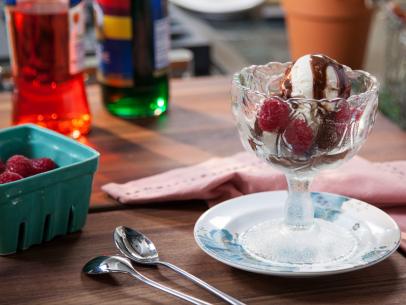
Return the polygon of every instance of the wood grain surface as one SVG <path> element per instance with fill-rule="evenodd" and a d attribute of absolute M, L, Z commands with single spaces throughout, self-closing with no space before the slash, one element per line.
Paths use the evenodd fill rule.
<path fill-rule="evenodd" d="M 113 211 L 90 214 L 87 225 L 82 232 L 59 238 L 15 255 L 0 258 L 0 304 L 43 304 L 105 304 L 118 305 L 186 304 L 132 279 L 124 275 L 89 277 L 81 274 L 81 269 L 85 262 L 98 254 L 108 255 L 116 253 L 112 240 L 112 230 L 119 224 L 136 227 L 150 237 L 156 244 L 162 258 L 175 264 L 248 304 L 273 304 L 277 305 L 304 304 L 366 304 L 370 305 L 401 304 L 406 297 L 406 260 L 397 253 L 385 261 L 373 267 L 346 274 L 306 279 L 288 279 L 254 274 L 234 269 L 219 263 L 202 252 L 192 239 L 192 227 L 204 208 L 204 205 L 168 205 L 157 208 L 138 208 L 122 211 Z M 213 296 L 169 270 L 162 268 L 157 269 L 153 268 L 137 267 L 140 272 L 171 287 L 193 295 L 215 304 L 224 304 Z"/>
<path fill-rule="evenodd" d="M 156 120 L 126 121 L 109 115 L 102 107 L 97 86 L 88 87 L 88 95 L 91 103 L 94 121 L 92 133 L 84 142 L 101 152 L 100 168 L 96 175 L 88 222 L 82 232 L 58 238 L 20 253 L 0 258 L 0 304 L 148 304 L 186 304 L 122 275 L 90 278 L 81 274 L 80 270 L 87 260 L 97 255 L 116 253 L 112 240 L 112 230 L 120 224 L 135 227 L 147 234 L 155 241 L 162 257 L 249 304 L 389 304 L 406 304 L 406 260 L 399 252 L 373 267 L 346 274 L 309 279 L 287 279 L 253 274 L 228 267 L 210 258 L 199 249 L 193 239 L 193 226 L 198 217 L 208 208 L 202 201 L 190 201 L 182 203 L 157 203 L 146 206 L 126 207 L 120 206 L 100 191 L 100 186 L 110 181 L 123 182 L 202 161 L 213 156 L 225 156 L 242 150 L 230 112 L 229 98 L 230 78 L 217 77 L 173 81 L 170 113 Z M 376 126 L 360 154 L 368 159 L 376 161 L 406 159 L 406 133 L 378 114 Z M 152 278 L 178 289 L 216 304 L 224 304 L 216 298 L 170 271 L 161 269 L 139 267 L 139 271 Z M 4 92 L 0 97 L 0 127 L 8 127 L 10 114 L 10 95 Z"/>

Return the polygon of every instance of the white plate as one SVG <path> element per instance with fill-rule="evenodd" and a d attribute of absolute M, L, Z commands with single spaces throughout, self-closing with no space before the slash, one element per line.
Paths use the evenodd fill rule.
<path fill-rule="evenodd" d="M 202 13 L 213 14 L 220 14 L 237 13 L 243 11 L 249 10 L 259 5 L 265 1 L 263 0 L 169 0 L 173 3 L 177 5 L 185 8 L 191 10 Z"/>
<path fill-rule="evenodd" d="M 347 272 L 367 267 L 377 263 L 391 255 L 398 247 L 400 243 L 400 229 L 393 219 L 383 211 L 362 201 L 328 193 L 312 193 L 312 197 L 315 207 L 315 217 L 334 223 L 351 231 L 357 239 L 357 250 L 349 257 L 344 260 L 331 262 L 327 264 L 307 264 L 299 266 L 280 265 L 267 261 L 262 261 L 249 255 L 242 246 L 239 240 L 239 236 L 256 224 L 273 219 L 282 218 L 284 209 L 284 203 L 288 193 L 284 191 L 251 194 L 229 200 L 215 206 L 204 213 L 198 220 L 194 229 L 195 239 L 202 250 L 217 260 L 233 267 L 252 272 L 265 274 L 296 277 L 315 276 Z"/>

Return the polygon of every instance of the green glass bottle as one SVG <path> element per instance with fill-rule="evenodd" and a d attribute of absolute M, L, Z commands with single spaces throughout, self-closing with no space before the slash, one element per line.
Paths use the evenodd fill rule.
<path fill-rule="evenodd" d="M 167 111 L 169 96 L 169 22 L 167 6 L 167 0 L 125 0 L 121 1 L 107 0 L 98 0 L 95 5 L 96 25 L 96 33 L 99 41 L 98 48 L 99 65 L 98 80 L 101 85 L 103 102 L 106 107 L 112 114 L 126 118 L 131 118 L 157 116 Z"/>

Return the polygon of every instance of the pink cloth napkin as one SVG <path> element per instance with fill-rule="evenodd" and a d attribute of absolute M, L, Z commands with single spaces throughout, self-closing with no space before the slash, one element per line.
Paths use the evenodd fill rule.
<path fill-rule="evenodd" d="M 257 192 L 286 189 L 287 185 L 284 174 L 261 161 L 255 156 L 246 152 L 242 152 L 227 158 L 214 158 L 202 163 L 192 166 L 176 169 L 160 174 L 122 184 L 110 183 L 105 185 L 101 188 L 119 202 L 124 204 L 197 199 L 207 200 L 210 205 L 245 194 Z M 335 193 L 359 199 L 375 205 L 387 211 L 398 223 L 401 228 L 402 232 L 406 232 L 406 161 L 397 161 L 378 163 L 370 162 L 360 157 L 355 157 L 336 169 L 323 171 L 315 178 L 310 189 L 314 190 Z M 406 252 L 406 233 L 401 246 Z"/>

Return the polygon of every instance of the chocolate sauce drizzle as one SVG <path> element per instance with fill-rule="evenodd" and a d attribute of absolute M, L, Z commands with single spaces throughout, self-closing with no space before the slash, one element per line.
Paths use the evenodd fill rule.
<path fill-rule="evenodd" d="M 327 83 L 327 69 L 330 65 L 334 70 L 338 79 L 338 92 L 337 96 L 343 98 L 347 98 L 350 94 L 350 87 L 347 76 L 346 78 L 344 67 L 328 57 L 323 55 L 311 55 L 311 67 L 313 75 L 313 93 L 314 99 L 322 99 L 326 97 L 324 91 L 326 87 Z"/>
<path fill-rule="evenodd" d="M 295 62 L 294 62 L 286 69 L 285 74 L 286 77 L 282 79 L 281 87 L 282 91 L 282 96 L 286 98 L 290 98 L 291 97 L 292 89 L 291 76 L 291 72 L 290 74 L 293 65 L 294 65 Z"/>
<path fill-rule="evenodd" d="M 327 81 L 327 69 L 330 65 L 334 70 L 338 79 L 338 92 L 337 97 L 344 98 L 348 98 L 350 94 L 351 87 L 347 77 L 346 78 L 344 67 L 335 61 L 328 57 L 320 54 L 315 55 L 311 55 L 311 61 L 310 63 L 312 71 L 313 77 L 313 99 L 321 99 L 326 98 L 324 90 L 326 89 Z M 286 98 L 291 98 L 292 88 L 291 76 L 291 72 L 292 66 L 296 63 L 294 62 L 285 70 L 285 78 L 282 79 L 281 86 L 282 96 Z"/>
<path fill-rule="evenodd" d="M 316 55 L 311 55 L 311 59 L 310 63 L 312 71 L 313 77 L 313 95 L 314 99 L 321 99 L 325 97 L 324 92 L 325 86 L 326 88 L 327 79 L 327 75 L 326 71 L 329 64 L 329 61 L 324 58 L 324 57 Z"/>

